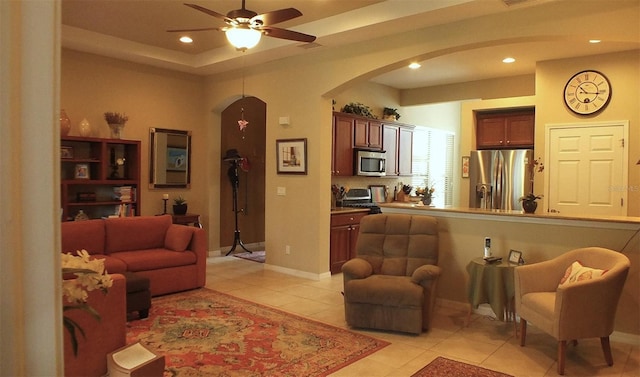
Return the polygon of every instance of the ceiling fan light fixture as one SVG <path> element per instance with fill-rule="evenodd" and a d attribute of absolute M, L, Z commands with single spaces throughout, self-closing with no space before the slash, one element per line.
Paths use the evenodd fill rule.
<path fill-rule="evenodd" d="M 229 28 L 225 32 L 226 36 L 228 40 L 236 49 L 240 50 L 244 50 L 252 48 L 256 46 L 259 42 L 261 38 L 262 34 L 260 31 L 251 28 L 247 26 L 240 25 L 238 26 Z"/>

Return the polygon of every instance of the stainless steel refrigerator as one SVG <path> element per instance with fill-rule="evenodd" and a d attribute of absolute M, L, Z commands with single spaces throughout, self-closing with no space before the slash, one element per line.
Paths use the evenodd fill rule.
<path fill-rule="evenodd" d="M 469 175 L 470 181 L 470 189 L 469 204 L 470 208 L 517 210 L 522 210 L 520 198 L 530 193 L 532 189 L 531 171 L 526 167 L 533 157 L 533 150 L 492 150 L 472 151 L 470 157 Z"/>

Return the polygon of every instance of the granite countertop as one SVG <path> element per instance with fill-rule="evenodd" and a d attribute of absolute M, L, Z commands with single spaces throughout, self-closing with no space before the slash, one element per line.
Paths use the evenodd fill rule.
<path fill-rule="evenodd" d="M 544 212 L 529 214 L 519 210 L 490 210 L 475 208 L 453 207 L 438 207 L 419 205 L 408 202 L 392 202 L 390 203 L 380 203 L 379 205 L 382 209 L 384 214 L 384 208 L 405 210 L 428 211 L 433 213 L 450 214 L 461 214 L 509 217 L 513 219 L 517 218 L 534 220 L 571 220 L 615 223 L 640 225 L 640 217 L 626 216 L 588 216 L 564 215 L 561 213 L 550 213 Z"/>
<path fill-rule="evenodd" d="M 337 207 L 331 209 L 331 214 L 336 214 L 355 213 L 359 213 L 363 212 L 368 213 L 370 209 L 366 208 L 346 207 Z"/>

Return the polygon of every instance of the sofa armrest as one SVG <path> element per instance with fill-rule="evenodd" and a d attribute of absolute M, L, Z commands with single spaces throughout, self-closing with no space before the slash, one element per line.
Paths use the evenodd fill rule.
<path fill-rule="evenodd" d="M 199 228 L 194 228 L 194 232 L 192 238 L 189 249 L 196 254 L 197 276 L 197 282 L 200 287 L 204 286 L 206 282 L 206 265 L 208 250 L 206 230 Z"/>
<path fill-rule="evenodd" d="M 76 330 L 76 335 L 78 343 L 78 355 L 74 356 L 69 333 L 64 329 L 64 360 L 65 376 L 104 376 L 107 372 L 107 365 L 106 354 L 126 345 L 126 282 L 124 276 L 119 274 L 112 274 L 113 284 L 109 289 L 108 293 L 104 294 L 99 290 L 89 292 L 88 304 L 100 314 L 99 321 L 85 311 L 79 310 L 68 310 L 63 314 L 75 321 L 84 330 L 85 338 Z"/>
<path fill-rule="evenodd" d="M 441 272 L 441 268 L 439 266 L 431 265 L 422 265 L 416 269 L 413 273 L 411 277 L 412 282 L 422 285 L 424 281 L 425 282 L 436 280 L 440 276 Z"/>
<path fill-rule="evenodd" d="M 373 274 L 373 268 L 370 263 L 363 259 L 359 258 L 354 258 L 350 260 L 343 264 L 342 269 L 345 283 L 346 282 L 353 279 L 363 279 Z"/>

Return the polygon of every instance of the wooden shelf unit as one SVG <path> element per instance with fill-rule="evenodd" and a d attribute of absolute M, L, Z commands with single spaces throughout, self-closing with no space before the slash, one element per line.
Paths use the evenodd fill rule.
<path fill-rule="evenodd" d="M 62 221 L 72 221 L 81 209 L 90 218 L 101 218 L 116 214 L 116 208 L 124 203 L 129 210 L 127 215 L 140 215 L 140 184 L 141 142 L 134 140 L 89 138 L 70 136 L 61 137 L 61 146 L 64 152 L 61 157 L 61 197 Z M 114 188 L 120 188 L 124 186 L 131 187 L 131 200 L 125 202 L 116 198 Z M 115 162 L 119 159 L 124 159 L 124 164 L 117 166 Z"/>

